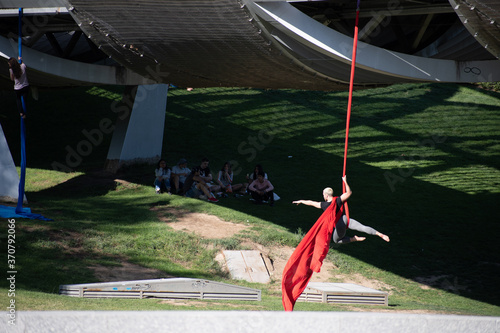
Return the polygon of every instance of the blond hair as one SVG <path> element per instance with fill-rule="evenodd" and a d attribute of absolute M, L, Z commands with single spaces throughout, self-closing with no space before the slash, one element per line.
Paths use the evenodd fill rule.
<path fill-rule="evenodd" d="M 332 195 L 333 197 L 333 193 L 334 193 L 332 188 L 330 187 L 328 187 L 324 189 L 323 192 L 325 194 L 331 197 Z"/>

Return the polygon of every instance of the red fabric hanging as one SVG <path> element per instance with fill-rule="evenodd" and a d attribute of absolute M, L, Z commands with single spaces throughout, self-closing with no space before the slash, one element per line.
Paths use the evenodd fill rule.
<path fill-rule="evenodd" d="M 282 301 L 285 311 L 292 311 L 297 300 L 307 286 L 311 278 L 313 272 L 319 272 L 321 268 L 322 263 L 328 252 L 332 234 L 338 220 L 344 213 L 344 208 L 347 219 L 347 228 L 349 224 L 349 213 L 347 203 L 344 204 L 336 214 L 336 196 L 330 205 L 320 217 L 296 248 L 286 265 L 283 272 L 282 283 Z M 351 70 L 347 116 L 343 172 L 344 177 L 346 174 L 346 166 L 351 109 L 357 45 L 360 1 L 358 0 L 357 6 L 351 65 Z M 345 193 L 346 187 L 343 181 L 343 192 Z"/>
<path fill-rule="evenodd" d="M 344 153 L 343 176 L 347 175 L 346 174 L 346 166 L 348 146 L 348 141 L 350 122 L 352 103 L 353 87 L 355 68 L 356 60 L 356 56 L 358 37 L 359 12 L 360 10 L 360 1 L 358 0 L 356 14 L 355 26 L 353 42 L 353 46 L 351 64 L 350 82 L 349 89 L 348 105 L 347 112 L 346 129 L 345 146 Z M 347 219 L 347 228 L 349 225 L 349 210 L 346 202 L 345 205 L 345 212 Z M 343 183 L 343 193 L 346 190 L 344 181 Z"/>
<path fill-rule="evenodd" d="M 305 236 L 299 244 L 289 259 L 283 271 L 282 284 L 282 301 L 285 311 L 292 311 L 296 301 L 306 287 L 311 277 L 313 272 L 319 272 L 321 268 L 322 263 L 328 252 L 332 234 L 337 222 L 344 212 L 343 207 L 337 212 L 336 196 L 332 202 Z"/>

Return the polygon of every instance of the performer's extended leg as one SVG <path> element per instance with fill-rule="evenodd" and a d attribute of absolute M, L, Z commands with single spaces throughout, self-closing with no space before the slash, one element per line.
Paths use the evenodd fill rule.
<path fill-rule="evenodd" d="M 384 241 L 389 242 L 390 238 L 386 235 L 377 231 L 371 227 L 362 225 L 361 223 L 353 219 L 350 219 L 349 225 L 349 229 L 357 230 L 371 235 L 375 235 L 378 236 L 384 240 Z"/>
<path fill-rule="evenodd" d="M 362 232 L 370 235 L 374 235 L 378 236 L 387 242 L 391 241 L 390 240 L 388 236 L 379 232 L 373 228 L 362 224 L 358 221 L 354 219 L 350 218 L 349 221 L 349 229 L 350 229 Z M 361 241 L 365 240 L 365 237 L 354 236 L 347 241 L 345 239 L 349 237 L 345 237 L 338 242 L 340 243 L 346 243 L 356 241 Z M 341 220 L 345 226 L 346 222 L 347 224 L 347 219 L 345 215 L 344 214 Z"/>
<path fill-rule="evenodd" d="M 352 218 L 350 218 L 349 223 L 349 229 L 355 230 L 358 231 L 371 235 L 376 235 L 377 231 L 371 227 L 363 225 L 358 221 Z M 346 216 L 344 214 L 343 219 L 345 219 L 346 221 Z"/>

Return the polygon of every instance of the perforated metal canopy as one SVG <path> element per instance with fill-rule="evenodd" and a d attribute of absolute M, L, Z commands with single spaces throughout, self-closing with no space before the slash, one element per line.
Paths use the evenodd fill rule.
<path fill-rule="evenodd" d="M 0 3 L 1 16 L 0 35 L 11 38 L 18 27 L 13 7 L 23 6 L 27 9 L 26 24 L 36 25 L 23 38 L 24 46 L 72 60 L 74 69 L 80 61 L 111 66 L 120 65 L 128 70 L 157 83 L 169 83 L 185 87 L 214 87 L 290 88 L 312 90 L 345 90 L 349 81 L 353 28 L 356 2 L 337 0 L 312 1 L 280 0 L 167 0 L 163 1 L 141 0 L 136 1 L 114 0 L 54 0 L 41 2 L 34 0 L 7 0 Z M 358 88 L 407 82 L 494 82 L 500 80 L 500 21 L 498 0 L 433 0 L 413 1 L 367 0 L 362 2 L 355 85 Z M 103 83 L 103 78 L 65 70 L 52 74 L 57 62 L 46 62 L 37 68 L 33 59 L 26 59 L 30 69 L 40 71 L 29 75 L 31 84 L 45 86 Z M 128 84 L 123 69 L 117 70 L 116 84 Z M 12 56 L 14 47 L 0 48 L 1 53 Z M 43 79 L 45 69 L 50 77 Z M 0 77 L 9 78 L 0 72 Z"/>

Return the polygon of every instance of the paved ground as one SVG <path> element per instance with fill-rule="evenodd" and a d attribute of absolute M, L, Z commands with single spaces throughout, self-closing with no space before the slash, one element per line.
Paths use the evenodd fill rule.
<path fill-rule="evenodd" d="M 202 332 L 232 333 L 241 332 L 261 333 L 266 332 L 279 333 L 312 332 L 317 333 L 324 332 L 335 333 L 356 332 L 369 333 L 373 332 L 398 333 L 410 332 L 471 333 L 500 333 L 500 317 L 441 315 L 431 315 L 397 314 L 357 312 L 291 312 L 225 311 L 62 311 L 22 311 L 15 313 L 15 326 L 9 325 L 8 321 L 9 313 L 4 312 L 4 319 L 0 323 L 0 332 L 69 332 L 73 333 L 80 332 L 167 332 L 171 333 Z"/>

